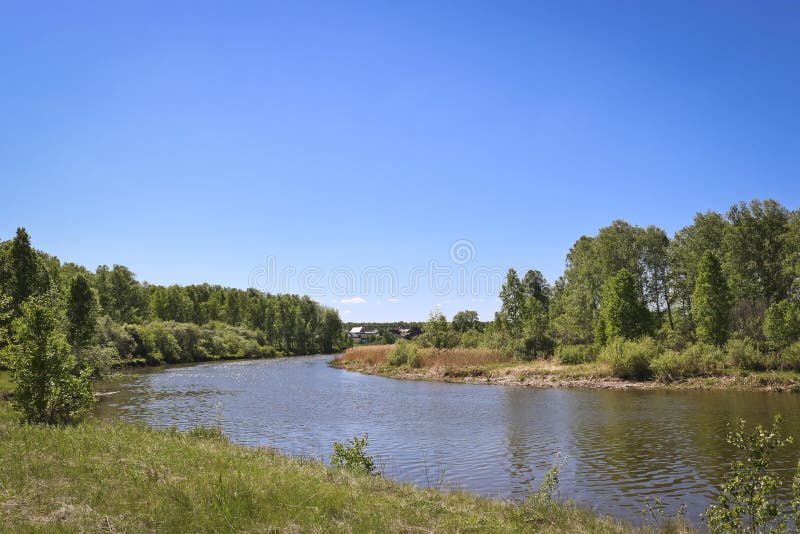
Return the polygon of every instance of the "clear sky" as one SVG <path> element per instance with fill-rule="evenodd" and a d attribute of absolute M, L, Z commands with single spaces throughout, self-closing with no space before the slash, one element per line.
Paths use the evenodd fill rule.
<path fill-rule="evenodd" d="M 466 2 L 138 2 L 1 2 L 0 10 L 0 240 L 25 225 L 36 247 L 93 269 L 99 264 L 125 264 L 142 280 L 160 284 L 209 282 L 281 292 L 303 292 L 341 311 L 344 320 L 420 320 L 439 304 L 447 315 L 468 307 L 490 320 L 499 303 L 485 281 L 510 266 L 539 268 L 551 282 L 563 271 L 565 253 L 576 239 L 620 218 L 639 225 L 656 224 L 671 234 L 691 221 L 695 211 L 726 210 L 734 201 L 773 197 L 792 209 L 800 207 L 800 3 L 793 0 L 763 2 L 639 1 Z"/>

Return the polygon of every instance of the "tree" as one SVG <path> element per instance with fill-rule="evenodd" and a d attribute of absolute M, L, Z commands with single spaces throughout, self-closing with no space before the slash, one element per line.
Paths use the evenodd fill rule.
<path fill-rule="evenodd" d="M 430 312 L 429 319 L 424 328 L 423 340 L 427 340 L 433 348 L 450 348 L 455 344 L 455 340 L 449 331 L 449 327 L 448 322 L 444 314 L 437 308 Z"/>
<path fill-rule="evenodd" d="M 790 213 L 786 231 L 782 237 L 784 252 L 783 272 L 789 285 L 790 297 L 796 301 L 800 301 L 800 210 L 796 210 Z"/>
<path fill-rule="evenodd" d="M 669 239 L 663 230 L 654 226 L 649 226 L 641 236 L 643 277 L 644 292 L 648 302 L 655 310 L 656 314 L 660 317 L 662 310 L 666 310 L 670 328 L 674 328 L 671 305 L 672 301 L 669 284 L 670 270 L 668 258 Z"/>
<path fill-rule="evenodd" d="M 45 289 L 36 252 L 31 245 L 30 238 L 25 228 L 19 227 L 10 247 L 10 274 L 11 282 L 10 293 L 13 309 L 18 313 L 23 302 L 30 297 L 41 292 Z"/>
<path fill-rule="evenodd" d="M 725 269 L 739 298 L 754 301 L 763 301 L 768 305 L 787 297 L 790 282 L 784 271 L 785 257 L 783 236 L 788 228 L 789 217 L 786 209 L 775 200 L 753 201 L 748 205 L 742 202 L 729 208 L 728 217 L 731 224 L 727 227 L 723 238 L 725 247 Z"/>
<path fill-rule="evenodd" d="M 80 352 L 82 348 L 90 345 L 95 341 L 97 326 L 98 304 L 96 295 L 84 274 L 80 274 L 71 280 L 67 302 L 67 338 L 72 347 L 79 362 L 81 357 Z"/>
<path fill-rule="evenodd" d="M 707 250 L 699 266 L 693 295 L 692 312 L 692 318 L 696 327 L 696 332 L 698 340 L 720 346 L 724 344 L 728 337 L 730 321 L 731 301 L 729 289 L 721 268 L 720 263 L 715 254 Z"/>
<path fill-rule="evenodd" d="M 500 315 L 504 320 L 506 327 L 517 340 L 517 353 L 521 352 L 520 342 L 521 343 L 522 324 L 525 302 L 525 297 L 524 290 L 515 270 L 512 268 L 508 270 L 506 282 L 502 287 L 500 293 L 500 298 L 502 302 Z"/>
<path fill-rule="evenodd" d="M 782 348 L 798 340 L 798 336 L 800 336 L 800 307 L 793 302 L 784 300 L 774 304 L 768 308 L 763 327 L 765 336 L 768 342 L 775 348 Z"/>
<path fill-rule="evenodd" d="M 712 251 L 722 257 L 723 236 L 729 223 L 718 213 L 710 211 L 704 214 L 699 212 L 695 215 L 693 224 L 678 231 L 669 245 L 669 260 L 671 279 L 676 299 L 685 316 L 690 313 L 695 282 L 700 264 L 706 251 Z"/>
<path fill-rule="evenodd" d="M 479 325 L 478 318 L 478 312 L 471 310 L 465 310 L 458 312 L 453 316 L 452 325 L 455 330 L 462 333 L 472 329 L 476 329 Z"/>
<path fill-rule="evenodd" d="M 619 270 L 617 274 L 607 280 L 603 287 L 600 315 L 605 326 L 605 338 L 610 339 L 616 337 L 622 337 L 628 339 L 633 339 L 645 333 L 649 326 L 649 312 L 642 302 L 635 277 L 631 272 L 624 268 Z"/>
<path fill-rule="evenodd" d="M 34 298 L 22 304 L 21 316 L 14 321 L 14 342 L 10 348 L 10 360 L 13 380 L 16 386 L 14 397 L 14 402 L 29 422 L 53 424 L 77 420 L 89 410 L 94 400 L 91 384 L 89 380 L 92 370 L 88 369 L 78 372 L 75 360 L 65 337 L 58 329 L 58 320 L 52 302 L 42 298 Z"/>
<path fill-rule="evenodd" d="M 540 271 L 536 270 L 528 270 L 522 281 L 523 290 L 526 297 L 536 299 L 546 311 L 549 307 L 551 289 L 546 279 Z"/>

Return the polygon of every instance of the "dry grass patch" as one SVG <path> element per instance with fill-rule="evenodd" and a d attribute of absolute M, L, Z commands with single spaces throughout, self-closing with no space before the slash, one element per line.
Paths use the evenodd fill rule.
<path fill-rule="evenodd" d="M 373 345 L 355 346 L 347 349 L 343 355 L 338 360 L 342 362 L 357 362 L 372 365 L 383 365 L 386 361 L 386 355 L 394 346 L 390 344 L 384 345 Z"/>

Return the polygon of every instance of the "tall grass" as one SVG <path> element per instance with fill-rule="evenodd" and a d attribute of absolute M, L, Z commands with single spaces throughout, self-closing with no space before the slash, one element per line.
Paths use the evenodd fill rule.
<path fill-rule="evenodd" d="M 341 468 L 328 468 L 319 461 L 289 458 L 269 449 L 254 449 L 233 445 L 210 432 L 181 433 L 116 422 L 91 421 L 68 427 L 22 426 L 12 419 L 6 402 L 0 402 L 0 531 L 23 532 L 527 532 L 542 530 L 554 532 L 632 532 L 632 528 L 565 502 L 545 515 L 511 503 L 475 497 L 465 493 L 422 489 Z"/>
<path fill-rule="evenodd" d="M 499 350 L 479 348 L 454 348 L 448 349 L 416 348 L 421 367 L 457 367 L 475 365 L 489 365 L 499 363 L 511 363 L 514 359 L 509 355 L 505 355 Z M 372 365 L 381 365 L 387 363 L 387 355 L 396 345 L 373 345 L 371 346 L 357 346 L 348 349 L 339 360 L 343 362 L 355 362 Z"/>
<path fill-rule="evenodd" d="M 380 365 L 386 363 L 386 356 L 393 347 L 390 343 L 385 345 L 373 345 L 355 346 L 347 349 L 343 355 L 338 359 L 344 362 L 358 362 L 373 365 Z"/>

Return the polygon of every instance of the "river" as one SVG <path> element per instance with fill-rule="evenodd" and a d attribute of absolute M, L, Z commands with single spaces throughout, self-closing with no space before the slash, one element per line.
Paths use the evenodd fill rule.
<path fill-rule="evenodd" d="M 98 404 L 97 415 L 180 429 L 219 424 L 233 442 L 251 446 L 268 446 L 292 455 L 328 458 L 334 441 L 368 433 L 369 450 L 388 477 L 425 486 L 443 485 L 484 495 L 521 499 L 538 484 L 559 453 L 567 458 L 560 479 L 560 496 L 574 499 L 599 511 L 637 522 L 646 497 L 661 497 L 671 511 L 685 503 L 689 520 L 698 524 L 700 512 L 709 504 L 733 456 L 725 442 L 726 425 L 738 418 L 766 424 L 779 411 L 784 417 L 784 432 L 800 439 L 800 395 L 751 392 L 687 391 L 626 391 L 528 388 L 396 380 L 353 373 L 328 367 L 331 355 L 203 364 L 129 372 L 120 380 L 100 385 L 99 389 L 118 391 Z M 794 444 L 777 456 L 776 467 L 790 479 L 799 450 Z"/>

